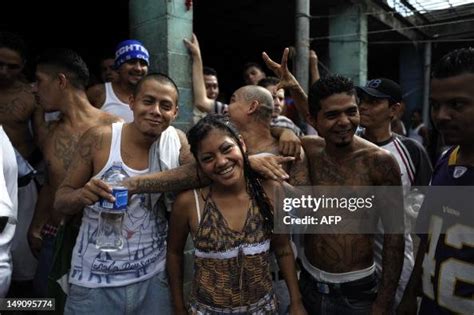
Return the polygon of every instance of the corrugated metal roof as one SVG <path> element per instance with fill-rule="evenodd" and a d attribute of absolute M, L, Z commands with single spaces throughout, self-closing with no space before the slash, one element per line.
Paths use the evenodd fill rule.
<path fill-rule="evenodd" d="M 424 16 L 431 22 L 438 22 L 442 20 L 448 20 L 461 18 L 473 15 L 474 0 L 401 0 L 387 0 L 386 3 L 397 12 L 404 17 L 409 17 L 418 13 Z"/>

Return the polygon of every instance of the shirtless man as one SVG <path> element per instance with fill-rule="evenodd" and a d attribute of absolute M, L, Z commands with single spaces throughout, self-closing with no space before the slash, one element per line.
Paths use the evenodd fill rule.
<path fill-rule="evenodd" d="M 23 41 L 15 35 L 10 33 L 2 32 L 0 35 L 0 122 L 16 150 L 26 159 L 33 164 L 39 160 L 34 161 L 33 154 L 36 148 L 28 124 L 31 117 L 35 109 L 35 100 L 31 91 L 31 87 L 22 77 L 22 72 L 25 62 L 25 45 Z"/>
<path fill-rule="evenodd" d="M 106 197 L 111 190 L 101 179 L 103 175 L 115 161 L 122 162 L 123 168 L 127 175 L 132 177 L 167 166 L 172 168 L 189 162 L 191 155 L 184 133 L 169 126 L 178 114 L 178 88 L 170 78 L 162 74 L 149 74 L 140 82 L 130 101 L 135 120 L 126 124 L 119 123 L 90 129 L 81 139 L 70 170 L 56 195 L 55 208 L 66 214 L 82 214 L 81 228 L 74 247 L 69 278 L 70 290 L 65 310 L 65 314 L 118 314 L 122 313 L 159 314 L 171 314 L 170 292 L 167 283 L 165 265 L 167 228 L 166 209 L 161 202 L 148 201 L 148 195 L 141 194 L 131 197 L 123 221 L 125 237 L 123 248 L 114 252 L 103 253 L 95 246 L 98 223 L 97 209 L 91 206 L 102 197 Z M 159 157 L 159 162 L 154 162 L 149 156 L 156 153 Z M 87 292 L 87 303 L 83 303 L 84 292 Z M 156 200 L 163 199 L 161 194 Z M 103 268 L 104 264 L 111 268 Z"/>
<path fill-rule="evenodd" d="M 27 233 L 34 211 L 37 199 L 37 189 L 36 184 L 33 180 L 35 172 L 33 167 L 37 167 L 41 159 L 41 155 L 33 140 L 29 127 L 29 123 L 36 106 L 30 85 L 23 79 L 22 72 L 25 62 L 25 45 L 22 39 L 12 33 L 0 32 L 0 122 L 17 152 L 18 176 L 18 223 L 16 227 L 15 235 L 11 245 L 11 251 L 13 263 L 12 283 L 10 289 L 9 295 L 13 297 L 31 297 L 35 296 L 32 290 L 32 281 L 35 275 L 37 262 L 27 240 Z"/>
<path fill-rule="evenodd" d="M 126 40 L 118 44 L 115 53 L 115 63 L 114 67 L 118 73 L 118 77 L 115 81 L 94 85 L 87 90 L 87 95 L 92 105 L 99 108 L 103 111 L 111 113 L 122 118 L 127 122 L 133 121 L 133 114 L 129 106 L 129 100 L 134 90 L 138 83 L 148 72 L 149 60 L 149 55 L 147 49 L 138 40 Z"/>
<path fill-rule="evenodd" d="M 300 278 L 300 285 L 306 309 L 312 314 L 387 314 L 391 310 L 403 261 L 403 209 L 399 208 L 399 213 L 382 209 L 380 216 L 384 225 L 391 223 L 398 227 L 399 234 L 385 234 L 384 241 L 382 280 L 377 289 L 373 251 L 373 234 L 317 234 L 305 235 L 304 250 L 302 257 L 303 268 Z M 351 80 L 340 76 L 331 76 L 318 81 L 310 88 L 309 99 L 310 118 L 313 125 L 324 140 L 318 137 L 306 137 L 302 139 L 309 163 L 311 184 L 325 186 L 383 186 L 400 185 L 400 173 L 397 163 L 390 154 L 367 141 L 354 135 L 359 122 L 359 115 L 355 90 Z M 372 220 L 372 225 L 365 228 L 375 231 L 376 220 Z"/>
<path fill-rule="evenodd" d="M 33 220 L 30 229 L 30 237 L 42 240 L 42 251 L 39 260 L 38 274 L 42 275 L 39 285 L 44 286 L 42 292 L 46 291 L 46 282 L 52 259 L 52 246 L 58 226 L 62 223 L 64 216 L 56 212 L 52 211 L 55 191 L 66 175 L 69 166 L 81 135 L 91 127 L 99 125 L 106 125 L 121 119 L 103 112 L 93 107 L 89 102 L 86 95 L 85 88 L 89 79 L 89 71 L 84 61 L 75 52 L 66 49 L 62 50 L 57 49 L 47 52 L 38 58 L 33 91 L 41 108 L 35 112 L 35 129 L 39 145 L 45 158 L 47 171 L 47 180 L 42 188 Z M 52 112 L 60 111 L 61 115 L 59 120 L 46 123 L 44 119 L 44 112 Z"/>

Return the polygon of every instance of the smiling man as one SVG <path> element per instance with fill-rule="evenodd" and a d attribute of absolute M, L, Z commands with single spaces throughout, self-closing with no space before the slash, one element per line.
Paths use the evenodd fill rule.
<path fill-rule="evenodd" d="M 65 309 L 65 314 L 109 314 L 114 313 L 171 314 L 170 299 L 165 268 L 167 225 L 165 200 L 162 194 L 152 196 L 137 194 L 131 197 L 123 220 L 124 247 L 116 252 L 103 253 L 95 246 L 98 226 L 98 212 L 93 205 L 101 197 L 107 197 L 111 190 L 101 179 L 104 174 L 112 165 L 115 160 L 121 162 L 126 173 L 131 177 L 157 170 L 165 164 L 171 168 L 188 162 L 192 159 L 184 133 L 170 126 L 178 112 L 178 90 L 174 82 L 164 74 L 148 74 L 138 85 L 130 100 L 130 106 L 134 115 L 134 120 L 128 124 L 119 123 L 90 129 L 81 139 L 69 172 L 56 195 L 55 208 L 65 214 L 83 213 L 83 219 L 73 252 L 69 277 L 71 286 Z M 149 159 L 150 150 L 160 161 L 154 164 L 154 158 Z M 87 303 L 82 299 L 87 295 Z M 103 269 L 104 265 L 111 267 Z"/>
<path fill-rule="evenodd" d="M 136 40 L 127 40 L 118 44 L 115 53 L 115 62 L 114 67 L 118 73 L 118 77 L 115 81 L 102 84 L 95 85 L 88 89 L 87 94 L 90 101 L 94 106 L 102 110 L 116 115 L 122 118 L 127 122 L 133 121 L 133 113 L 129 106 L 129 100 L 137 84 L 148 72 L 149 60 L 149 53 L 142 43 Z"/>
<path fill-rule="evenodd" d="M 379 209 L 376 216 L 372 214 L 359 231 L 374 231 L 379 217 L 385 227 L 390 223 L 394 228 L 390 234 L 384 234 L 383 266 L 381 282 L 377 287 L 373 249 L 373 234 L 306 234 L 304 240 L 304 249 L 300 256 L 303 267 L 300 279 L 300 286 L 305 307 L 311 314 L 389 314 L 394 297 L 403 261 L 403 218 L 402 209 Z M 303 137 L 302 141 L 309 163 L 310 182 L 314 186 L 400 186 L 400 172 L 394 158 L 386 151 L 355 135 L 360 120 L 355 89 L 351 79 L 336 75 L 320 79 L 310 88 L 308 101 L 309 105 L 310 119 L 324 141 L 318 137 Z"/>

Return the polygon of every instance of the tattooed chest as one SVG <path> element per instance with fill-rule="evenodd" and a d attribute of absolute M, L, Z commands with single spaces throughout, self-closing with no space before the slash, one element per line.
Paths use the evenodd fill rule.
<path fill-rule="evenodd" d="M 52 138 L 49 146 L 48 159 L 52 168 L 66 170 L 70 165 L 78 144 L 81 135 L 76 134 L 72 134 L 64 132 L 57 132 Z"/>
<path fill-rule="evenodd" d="M 371 179 L 369 169 L 362 163 L 357 163 L 357 160 L 352 163 L 347 163 L 347 165 L 338 165 L 326 160 L 319 160 L 316 164 L 313 172 L 312 173 L 312 183 L 316 185 L 342 185 L 371 185 Z"/>

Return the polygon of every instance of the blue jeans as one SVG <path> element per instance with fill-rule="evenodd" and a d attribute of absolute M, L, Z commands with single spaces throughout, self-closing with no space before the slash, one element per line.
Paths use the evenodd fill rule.
<path fill-rule="evenodd" d="M 55 237 L 47 235 L 43 236 L 42 245 L 38 259 L 37 270 L 33 282 L 33 286 L 36 297 L 48 297 L 48 277 L 52 267 L 53 262 L 54 250 L 54 245 Z"/>
<path fill-rule="evenodd" d="M 303 298 L 303 302 L 308 314 L 329 315 L 335 314 L 342 315 L 360 315 L 371 314 L 372 304 L 376 296 L 377 288 L 375 275 L 347 283 L 350 285 L 355 284 L 350 290 L 354 293 L 349 295 L 338 292 L 332 292 L 328 294 L 321 293 L 315 280 L 304 269 L 301 273 L 299 283 L 301 293 Z M 360 290 L 356 289 L 360 284 Z"/>
<path fill-rule="evenodd" d="M 277 281 L 273 281 L 273 288 L 278 300 L 278 310 L 279 310 L 278 314 L 283 315 L 288 314 L 289 307 L 290 303 L 290 298 L 288 289 L 285 281 L 283 280 L 279 280 Z"/>
<path fill-rule="evenodd" d="M 136 283 L 120 287 L 92 288 L 87 288 L 71 284 L 65 308 L 64 314 L 85 314 L 89 315 L 94 314 L 147 314 L 172 314 L 171 296 L 169 289 L 166 271 L 163 271 L 149 279 Z"/>

